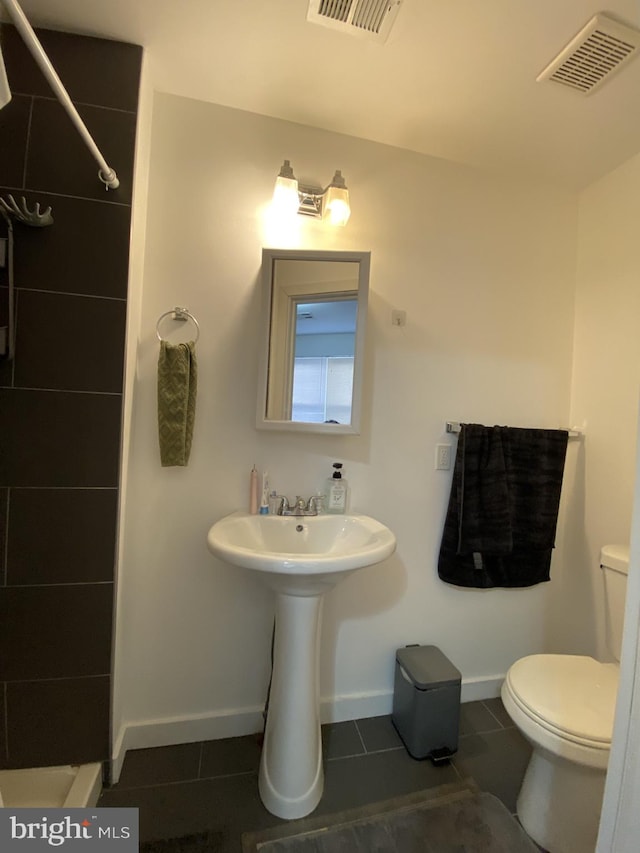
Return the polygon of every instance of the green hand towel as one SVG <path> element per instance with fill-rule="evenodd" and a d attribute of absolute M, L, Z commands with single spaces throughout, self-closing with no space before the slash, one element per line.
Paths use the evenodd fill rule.
<path fill-rule="evenodd" d="M 191 448 L 195 413 L 197 382 L 197 366 L 194 342 L 175 344 L 162 340 L 160 344 L 157 393 L 158 407 L 158 427 L 161 463 L 163 467 L 176 466 L 187 466 Z"/>

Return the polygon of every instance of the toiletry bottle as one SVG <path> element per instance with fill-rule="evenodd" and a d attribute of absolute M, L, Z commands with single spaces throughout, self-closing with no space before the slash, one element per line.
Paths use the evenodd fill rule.
<path fill-rule="evenodd" d="M 266 515 L 269 513 L 269 485 L 268 472 L 263 472 L 262 480 L 261 497 L 259 510 L 259 514 Z"/>
<path fill-rule="evenodd" d="M 275 489 L 271 489 L 269 497 L 269 515 L 278 515 L 278 509 L 282 500 L 278 497 Z"/>
<path fill-rule="evenodd" d="M 258 514 L 258 474 L 255 463 L 250 474 L 250 484 L 249 507 L 249 512 L 252 514 Z"/>
<path fill-rule="evenodd" d="M 341 514 L 346 513 L 348 497 L 348 486 L 347 481 L 343 478 L 341 473 L 342 463 L 333 463 L 334 473 L 327 481 L 326 492 L 326 502 L 325 511 L 330 514 Z"/>

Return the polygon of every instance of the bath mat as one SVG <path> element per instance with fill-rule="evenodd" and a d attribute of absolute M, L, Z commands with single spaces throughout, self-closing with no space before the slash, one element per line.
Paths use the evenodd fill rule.
<path fill-rule="evenodd" d="M 222 832 L 210 831 L 171 839 L 159 840 L 141 844 L 139 848 L 140 853 L 216 853 L 223 850 L 224 836 Z"/>
<path fill-rule="evenodd" d="M 458 788 L 452 792 L 433 789 L 339 814 L 296 821 L 267 830 L 242 835 L 243 853 L 364 853 L 494 853 L 537 853 L 538 849 L 524 832 L 516 820 L 496 797 L 467 788 L 461 791 L 459 786 L 442 786 Z"/>

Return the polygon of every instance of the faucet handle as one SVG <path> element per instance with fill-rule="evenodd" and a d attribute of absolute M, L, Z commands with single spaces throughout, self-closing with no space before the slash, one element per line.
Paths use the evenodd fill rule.
<path fill-rule="evenodd" d="M 270 514 L 283 515 L 288 512 L 290 508 L 288 498 L 283 495 L 272 495 L 270 498 Z"/>
<path fill-rule="evenodd" d="M 311 496 L 308 501 L 307 506 L 307 511 L 314 512 L 318 515 L 324 513 L 325 509 L 325 498 L 323 494 L 317 494 Z"/>

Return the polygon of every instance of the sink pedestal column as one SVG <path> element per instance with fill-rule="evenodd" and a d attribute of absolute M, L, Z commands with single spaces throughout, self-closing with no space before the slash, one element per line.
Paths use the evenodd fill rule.
<path fill-rule="evenodd" d="M 300 596 L 277 593 L 273 671 L 265 733 L 259 775 L 259 791 L 263 804 L 272 814 L 284 819 L 293 819 L 305 816 L 314 810 L 322 796 L 324 779 L 319 709 L 319 639 L 323 595 Z"/>

